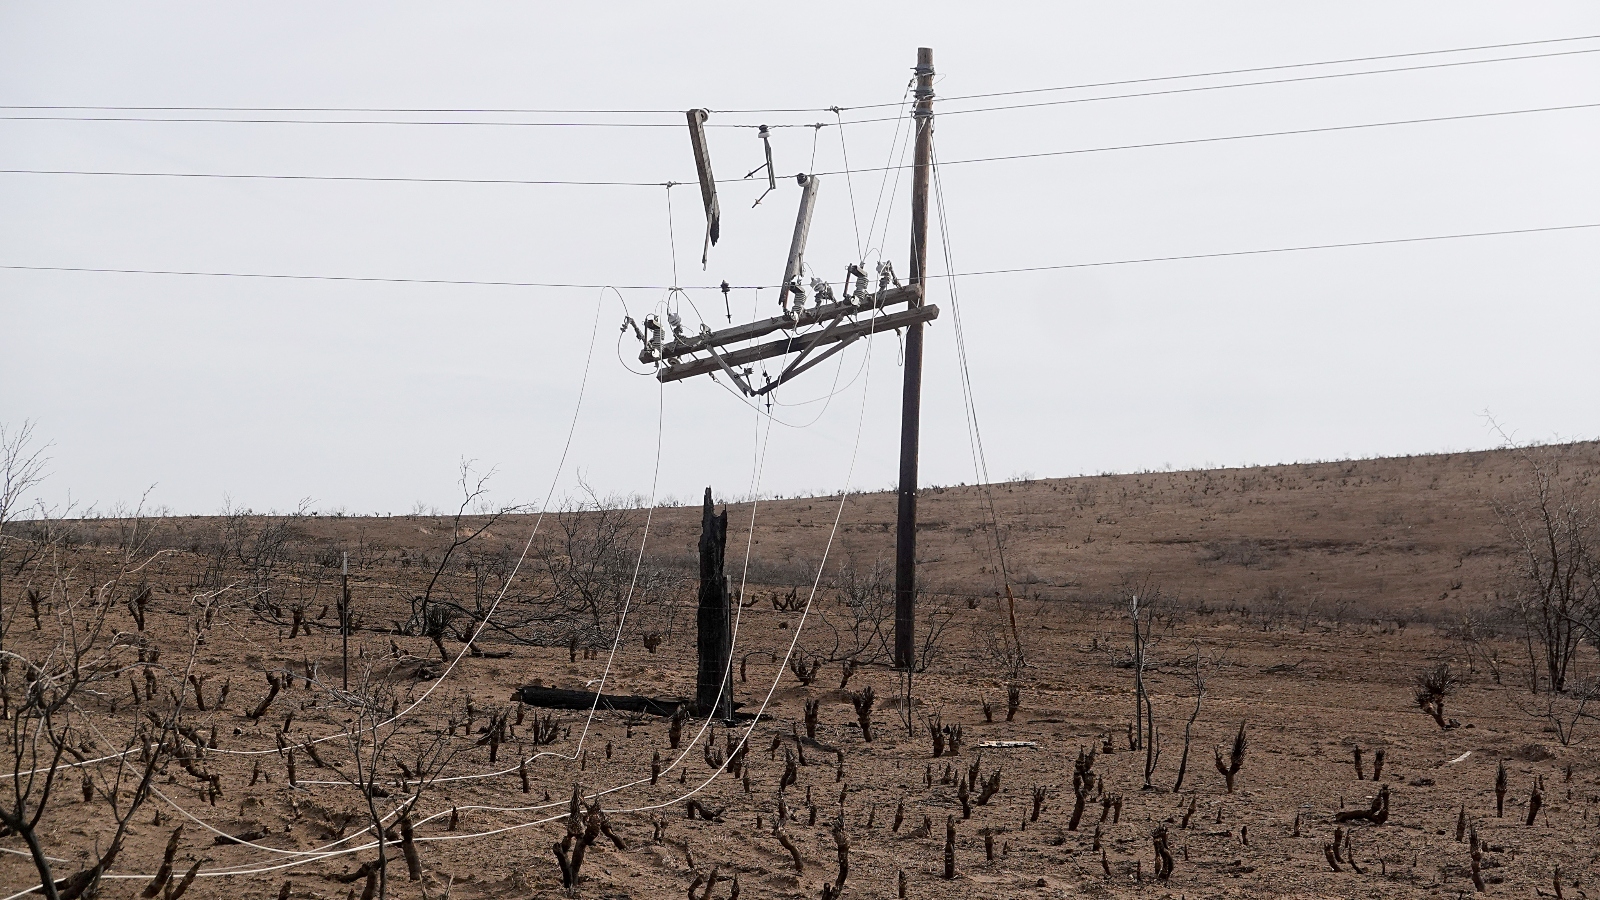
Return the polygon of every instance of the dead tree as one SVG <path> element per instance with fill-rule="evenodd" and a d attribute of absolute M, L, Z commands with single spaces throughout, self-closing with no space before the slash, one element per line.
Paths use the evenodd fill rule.
<path fill-rule="evenodd" d="M 1233 793 L 1235 777 L 1241 768 L 1247 746 L 1245 723 L 1242 721 L 1234 740 L 1228 761 L 1225 764 L 1220 749 L 1214 749 L 1216 770 L 1224 777 L 1227 794 Z"/>
<path fill-rule="evenodd" d="M 1470 873 L 1476 891 L 1481 893 L 1486 891 L 1486 886 L 1481 873 L 1483 848 L 1474 829 L 1471 836 L 1470 851 Z"/>
<path fill-rule="evenodd" d="M 842 810 L 840 816 L 836 819 L 831 828 L 831 834 L 835 842 L 838 861 L 838 872 L 833 887 L 835 897 L 839 897 L 849 874 L 849 860 L 850 842 L 846 832 Z"/>
<path fill-rule="evenodd" d="M 1334 821 L 1340 823 L 1347 823 L 1357 821 L 1364 821 L 1377 825 L 1383 825 L 1388 819 L 1390 808 L 1390 793 L 1388 785 L 1383 785 L 1367 810 L 1344 810 L 1335 814 Z"/>
<path fill-rule="evenodd" d="M 943 858 L 944 862 L 943 876 L 947 881 L 955 878 L 955 839 L 956 833 L 954 816 L 947 816 L 945 845 Z"/>
<path fill-rule="evenodd" d="M 1185 778 L 1191 742 L 1192 728 L 1200 712 L 1205 690 L 1205 677 L 1202 658 L 1197 645 L 1195 651 L 1195 666 L 1192 678 L 1195 688 L 1195 704 L 1185 727 L 1183 748 L 1177 775 L 1173 789 L 1174 794 L 1181 790 Z"/>
<path fill-rule="evenodd" d="M 1551 693 L 1560 694 L 1565 690 L 1568 671 L 1586 632 L 1596 638 L 1594 617 L 1600 610 L 1600 505 L 1581 491 L 1587 479 L 1564 479 L 1557 462 L 1531 447 L 1514 448 L 1526 467 L 1526 480 L 1507 501 L 1495 504 L 1501 525 L 1516 550 L 1508 593 L 1523 623 L 1528 640 L 1540 649 L 1542 668 Z M 1530 679 L 1533 692 L 1540 690 L 1537 664 Z"/>
<path fill-rule="evenodd" d="M 1074 808 L 1068 824 L 1068 830 L 1076 831 L 1081 821 L 1086 803 L 1095 781 L 1092 770 L 1096 752 L 1092 747 L 1087 751 L 1081 749 L 1075 762 L 1072 785 L 1075 797 Z"/>
<path fill-rule="evenodd" d="M 1155 876 L 1159 882 L 1169 880 L 1174 868 L 1174 861 L 1173 856 L 1168 846 L 1168 829 L 1164 824 L 1156 828 L 1153 834 L 1153 841 L 1155 856 Z"/>
<path fill-rule="evenodd" d="M 875 698 L 874 691 L 871 685 L 867 685 L 861 692 L 852 692 L 849 696 L 855 711 L 864 742 L 870 743 L 872 739 L 872 723 L 871 719 Z"/>
<path fill-rule="evenodd" d="M 802 658 L 802 654 L 798 651 L 789 658 L 789 666 L 791 671 L 803 686 L 810 686 L 817 680 L 822 664 L 821 658 L 813 659 L 808 663 Z"/>
<path fill-rule="evenodd" d="M 981 806 L 986 806 L 999 790 L 1001 779 L 1001 769 L 996 769 L 990 776 L 981 783 L 976 803 Z"/>
<path fill-rule="evenodd" d="M 803 856 L 784 830 L 786 815 L 781 812 L 773 817 L 772 833 L 781 846 L 789 853 L 797 875 L 803 874 L 804 868 Z"/>
<path fill-rule="evenodd" d="M 1131 595 L 1130 616 L 1133 627 L 1133 644 L 1132 663 L 1135 679 L 1135 718 L 1130 738 L 1130 749 L 1141 749 L 1145 736 L 1145 723 L 1148 716 L 1153 726 L 1153 717 L 1149 710 L 1150 700 L 1144 682 L 1144 674 L 1146 667 L 1146 650 L 1153 621 L 1153 611 L 1147 602 L 1145 610 L 1141 613 L 1139 596 L 1136 592 Z"/>
<path fill-rule="evenodd" d="M 1504 809 L 1504 800 L 1508 787 L 1508 776 L 1503 758 L 1498 763 L 1494 786 L 1494 790 L 1496 798 L 1496 818 L 1503 817 Z"/>
<path fill-rule="evenodd" d="M 1414 700 L 1419 707 L 1429 714 L 1441 729 L 1448 729 L 1457 726 L 1456 720 L 1447 720 L 1444 713 L 1444 700 L 1455 692 L 1460 682 L 1447 663 L 1441 661 L 1436 666 L 1417 675 L 1414 680 Z"/>
<path fill-rule="evenodd" d="M 592 812 L 583 810 L 581 786 L 575 785 L 570 798 L 565 825 L 566 831 L 561 840 L 552 846 L 560 868 L 563 888 L 570 894 L 575 893 L 582 864 L 588 847 L 594 843 L 602 830 L 597 805 Z"/>
<path fill-rule="evenodd" d="M 329 758 L 323 763 L 360 794 L 376 841 L 377 857 L 372 863 L 373 885 L 379 899 L 387 896 L 388 845 L 399 842 L 410 880 L 420 880 L 421 868 L 411 831 L 410 812 L 455 756 L 444 730 L 421 736 L 403 750 L 394 742 L 400 731 L 391 714 L 397 697 L 390 674 L 377 674 L 369 667 L 348 691 L 325 690 L 329 706 L 344 706 L 352 724 L 343 733 L 347 759 Z M 379 808 L 378 799 L 390 796 L 391 788 L 406 794 L 399 804 L 398 841 L 385 826 L 387 811 Z M 495 749 L 510 711 L 491 714 L 483 740 Z M 315 742 L 307 742 L 299 745 L 315 755 Z M 289 747 L 286 758 L 292 769 L 295 747 Z"/>
<path fill-rule="evenodd" d="M 150 797 L 154 775 L 174 753 L 186 710 L 187 690 L 181 690 L 194 670 L 197 649 L 205 639 L 207 617 L 202 613 L 186 624 L 191 638 L 188 660 L 182 670 L 166 669 L 171 704 L 162 715 L 147 707 L 154 730 L 139 729 L 114 756 L 114 772 L 97 784 L 87 768 L 83 770 L 86 803 L 98 793 L 108 804 L 109 818 L 97 840 L 92 864 L 58 881 L 43 850 L 38 828 L 67 769 L 79 764 L 65 758 L 84 759 L 78 750 L 92 737 L 102 737 L 87 706 L 103 691 L 102 684 L 120 684 L 124 668 L 132 665 L 133 643 L 115 640 L 108 616 L 128 591 L 131 578 L 155 558 L 145 549 L 151 532 L 140 515 L 127 520 L 119 558 L 110 579 L 82 585 L 60 568 L 32 573 L 48 584 L 57 618 L 54 641 L 34 650 L 9 644 L 0 657 L 0 696 L 5 699 L 9 785 L 0 804 L 0 832 L 19 835 L 40 879 L 37 890 L 49 900 L 71 900 L 94 893 L 121 851 L 135 814 Z M 0 473 L 6 480 L 0 506 L 15 502 L 14 448 L 0 431 Z M 157 678 L 147 665 L 147 684 L 154 688 Z M 158 693 L 148 689 L 146 699 L 155 704 Z M 0 639 L 10 623 L 0 618 Z M 153 655 L 140 652 L 140 661 L 150 663 Z M 202 746 L 195 729 L 184 729 Z M 40 558 L 24 553 L 24 562 Z M 11 538 L 0 533 L 0 543 Z"/>

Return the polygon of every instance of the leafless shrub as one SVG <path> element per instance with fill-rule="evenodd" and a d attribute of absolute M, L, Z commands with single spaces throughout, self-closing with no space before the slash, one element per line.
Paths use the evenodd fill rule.
<path fill-rule="evenodd" d="M 872 723 L 871 719 L 873 707 L 876 699 L 872 686 L 868 685 L 861 692 L 852 692 L 849 697 L 857 717 L 858 724 L 861 730 L 864 742 L 870 743 L 872 739 Z"/>
<path fill-rule="evenodd" d="M 1444 700 L 1455 693 L 1460 684 L 1460 679 L 1451 669 L 1448 663 L 1440 662 L 1433 667 L 1415 675 L 1413 697 L 1418 706 L 1430 715 L 1441 729 L 1447 729 L 1460 724 L 1452 720 L 1447 720 L 1444 714 Z"/>
<path fill-rule="evenodd" d="M 1225 764 L 1220 749 L 1215 749 L 1215 764 L 1217 771 L 1224 777 L 1227 794 L 1233 793 L 1235 777 L 1241 768 L 1247 747 L 1245 724 L 1242 721 L 1233 742 L 1228 760 Z"/>
<path fill-rule="evenodd" d="M 1515 564 L 1505 595 L 1528 635 L 1541 651 L 1543 675 L 1550 692 L 1564 693 L 1570 667 L 1583 636 L 1600 637 L 1600 501 L 1585 492 L 1585 483 L 1563 477 L 1558 462 L 1535 447 L 1512 447 L 1524 466 L 1524 480 L 1510 497 L 1494 506 L 1502 528 L 1516 550 Z M 1537 669 L 1531 679 L 1535 693 L 1540 685 Z"/>

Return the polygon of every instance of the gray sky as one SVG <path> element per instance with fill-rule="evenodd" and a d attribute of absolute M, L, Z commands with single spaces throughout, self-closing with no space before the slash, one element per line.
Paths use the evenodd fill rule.
<path fill-rule="evenodd" d="M 658 388 L 618 362 L 619 300 L 598 290 L 300 281 L 0 270 L 0 421 L 35 420 L 55 459 L 45 496 L 109 505 L 141 495 L 184 513 L 237 506 L 407 512 L 415 502 L 448 505 L 459 458 L 498 468 L 497 498 L 540 500 L 557 462 L 599 305 L 599 334 L 564 491 L 581 475 L 601 492 L 649 492 L 662 404 L 661 495 L 748 491 L 759 431 L 756 413 L 708 378 Z M 849 107 L 899 101 L 919 45 L 934 47 L 942 97 L 1600 34 L 1600 6 L 1590 3 L 1316 3 L 974 4 L 491 4 L 0 4 L 0 103 L 13 105 L 710 110 Z M 994 478 L 1471 449 L 1495 445 L 1486 410 L 1527 440 L 1597 435 L 1600 228 L 1551 233 L 957 278 L 978 412 Z M 723 240 L 700 271 L 701 212 L 682 115 L 469 115 L 449 111 L 385 119 L 665 123 L 665 128 L 0 121 L 0 169 L 690 182 L 671 191 L 678 271 L 674 280 L 665 188 L 331 182 L 0 174 L 0 265 L 641 285 L 771 284 L 779 278 L 799 192 L 790 176 L 756 209 L 760 184 L 722 186 Z M 941 167 L 955 271 L 965 272 L 1600 222 L 1599 108 Z M 942 161 L 1600 102 L 1600 52 L 1596 40 L 940 104 L 936 142 Z M 784 494 L 843 487 L 862 423 L 852 487 L 881 490 L 895 479 L 901 370 L 893 334 L 814 371 L 782 392 L 761 487 Z M 824 176 L 807 262 L 836 282 L 862 242 L 906 269 L 910 177 Z M 939 279 L 929 293 L 945 312 L 927 334 L 923 483 L 972 482 L 948 287 Z M 1561 51 L 1558 57 L 963 114 L 963 109 Z M 842 170 L 840 128 L 773 130 L 778 172 Z M 711 129 L 716 175 L 736 178 L 759 164 L 760 144 L 751 129 Z M 852 169 L 885 166 L 897 123 L 846 124 L 842 132 Z M 833 123 L 833 113 L 713 114 L 713 125 Z M 726 325 L 720 294 L 694 291 L 687 324 Z M 735 320 L 774 314 L 771 291 L 734 293 Z M 622 290 L 629 312 L 642 319 L 666 292 Z M 845 110 L 844 121 L 896 116 L 892 108 Z"/>

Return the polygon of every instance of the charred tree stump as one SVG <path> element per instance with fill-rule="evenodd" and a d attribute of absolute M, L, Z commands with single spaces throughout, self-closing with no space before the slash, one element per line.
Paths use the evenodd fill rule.
<path fill-rule="evenodd" d="M 727 533 L 727 512 L 715 513 L 711 489 L 707 486 L 704 497 L 701 538 L 699 543 L 700 573 L 697 619 L 698 665 L 696 687 L 696 712 L 708 716 L 720 714 L 726 721 L 732 718 L 731 650 L 731 628 L 729 590 L 724 568 Z"/>

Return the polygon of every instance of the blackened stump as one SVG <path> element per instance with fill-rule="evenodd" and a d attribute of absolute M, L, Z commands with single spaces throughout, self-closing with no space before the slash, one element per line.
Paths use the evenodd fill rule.
<path fill-rule="evenodd" d="M 723 575 L 727 535 L 727 512 L 715 513 L 711 489 L 707 487 L 704 496 L 701 537 L 699 544 L 700 568 L 697 621 L 698 668 L 696 686 L 696 711 L 701 715 L 719 715 L 725 720 L 732 720 L 731 646 L 731 608 L 727 578 Z"/>

